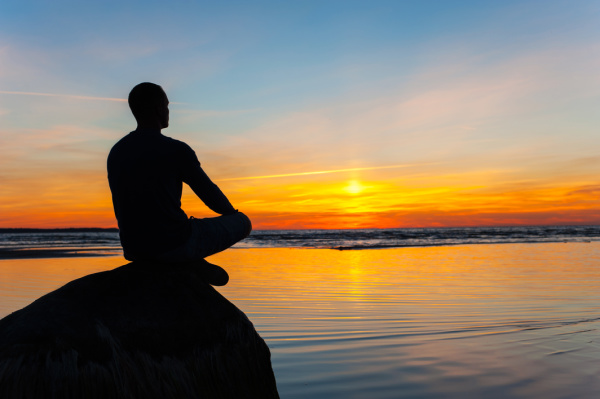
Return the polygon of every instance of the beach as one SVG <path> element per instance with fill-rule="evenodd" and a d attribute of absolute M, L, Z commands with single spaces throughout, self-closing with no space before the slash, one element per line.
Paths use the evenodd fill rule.
<path fill-rule="evenodd" d="M 600 341 L 598 334 L 600 323 L 600 242 L 585 243 L 487 244 L 339 251 L 327 249 L 269 248 L 232 249 L 210 257 L 210 261 L 226 268 L 231 278 L 227 286 L 217 288 L 221 293 L 246 313 L 271 349 L 273 365 L 281 398 L 507 398 L 591 398 L 600 395 Z M 0 259 L 0 318 L 24 306 L 40 296 L 79 276 L 117 267 L 127 262 L 120 256 L 78 258 Z"/>

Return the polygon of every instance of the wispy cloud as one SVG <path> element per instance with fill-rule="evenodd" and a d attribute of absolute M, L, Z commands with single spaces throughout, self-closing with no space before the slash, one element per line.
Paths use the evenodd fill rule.
<path fill-rule="evenodd" d="M 345 169 L 339 169 L 319 171 L 303 172 L 290 173 L 286 174 L 280 174 L 257 176 L 242 177 L 221 179 L 215 180 L 220 182 L 225 181 L 245 180 L 266 179 L 286 177 L 329 174 L 336 173 L 348 172 L 363 171 L 368 171 L 386 169 L 405 168 L 417 166 L 422 166 L 427 164 L 405 164 L 401 165 L 393 165 L 370 167 L 349 168 Z"/>
<path fill-rule="evenodd" d="M 249 174 L 264 176 L 276 175 L 281 168 L 302 165 L 302 170 L 320 170 L 310 165 L 319 165 L 323 169 L 334 169 L 335 165 L 374 164 L 390 164 L 439 161 L 463 163 L 471 168 L 476 160 L 481 168 L 525 155 L 531 158 L 541 155 L 554 154 L 573 159 L 574 152 L 595 146 L 572 140 L 575 131 L 565 135 L 553 116 L 567 105 L 585 111 L 584 102 L 598 93 L 596 66 L 600 65 L 596 44 L 584 44 L 568 48 L 545 49 L 494 60 L 496 54 L 483 55 L 466 57 L 460 60 L 437 59 L 430 65 L 423 65 L 406 86 L 390 82 L 390 89 L 367 92 L 351 90 L 342 97 L 327 100 L 315 99 L 301 108 L 275 116 L 234 136 L 226 136 L 214 149 L 222 153 L 237 154 Z M 561 115 L 564 122 L 569 116 Z"/>
<path fill-rule="evenodd" d="M 102 101 L 123 102 L 127 102 L 127 99 L 117 98 L 104 97 L 88 96 L 80 95 L 64 94 L 46 93 L 30 92 L 12 91 L 8 91 L 0 90 L 0 94 L 11 95 L 37 96 L 48 97 L 54 97 L 83 100 Z"/>

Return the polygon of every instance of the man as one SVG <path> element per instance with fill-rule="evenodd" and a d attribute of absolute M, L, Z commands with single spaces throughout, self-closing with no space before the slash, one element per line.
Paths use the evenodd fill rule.
<path fill-rule="evenodd" d="M 125 258 L 132 261 L 171 262 L 198 261 L 204 269 L 209 282 L 214 285 L 225 285 L 229 278 L 224 270 L 203 260 L 208 256 L 226 249 L 249 235 L 251 231 L 251 223 L 248 217 L 234 208 L 227 198 L 203 171 L 194 152 L 187 144 L 162 135 L 161 130 L 169 126 L 168 99 L 161 86 L 151 83 L 141 83 L 131 90 L 128 100 L 130 108 L 137 122 L 137 129 L 124 137 L 112 147 L 107 162 L 108 178 Z M 199 198 L 212 210 L 222 216 L 212 218 L 200 219 L 189 218 L 181 208 L 182 183 L 188 184 Z"/>

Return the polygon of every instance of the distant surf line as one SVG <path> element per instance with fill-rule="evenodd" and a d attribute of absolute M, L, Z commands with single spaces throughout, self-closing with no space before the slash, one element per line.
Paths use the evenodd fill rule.
<path fill-rule="evenodd" d="M 321 171 L 301 172 L 283 174 L 269 175 L 256 176 L 242 177 L 219 179 L 215 179 L 214 181 L 220 181 L 218 182 L 229 181 L 242 180 L 263 179 L 298 176 L 314 175 L 336 173 L 357 171 L 376 170 L 384 169 L 403 168 L 417 166 L 430 165 L 435 163 L 426 163 L 424 164 L 413 164 L 391 165 L 386 166 L 364 167 L 355 168 L 339 169 Z"/>

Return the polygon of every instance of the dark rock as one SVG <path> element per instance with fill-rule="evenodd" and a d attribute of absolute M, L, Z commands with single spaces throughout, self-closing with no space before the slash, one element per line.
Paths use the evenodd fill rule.
<path fill-rule="evenodd" d="M 48 399 L 87 398 L 278 398 L 268 347 L 242 312 L 203 280 L 199 265 L 183 264 L 169 265 L 131 263 L 113 270 L 89 275 L 71 282 L 59 289 L 40 298 L 30 305 L 0 320 L 0 398 L 41 398 Z"/>

